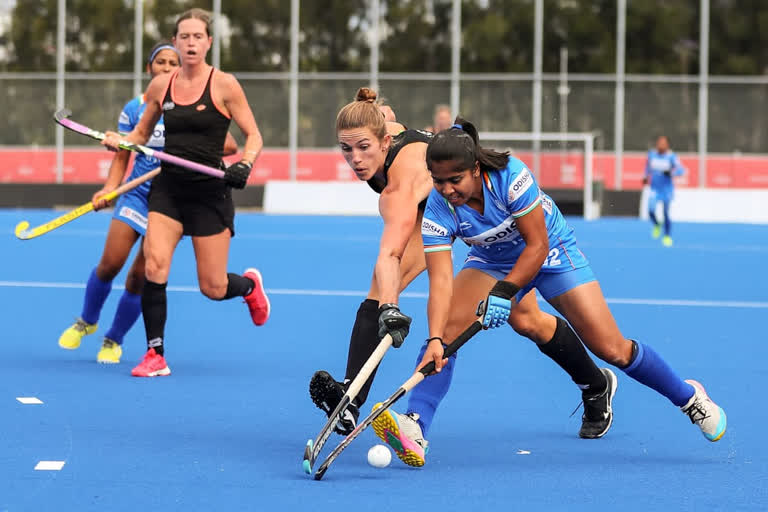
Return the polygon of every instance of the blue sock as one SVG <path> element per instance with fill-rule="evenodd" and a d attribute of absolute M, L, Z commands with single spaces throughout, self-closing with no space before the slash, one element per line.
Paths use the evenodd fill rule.
<path fill-rule="evenodd" d="M 122 345 L 125 334 L 130 330 L 138 318 L 141 312 L 141 295 L 133 294 L 126 289 L 121 297 L 111 326 L 105 337 L 110 339 Z"/>
<path fill-rule="evenodd" d="M 649 346 L 634 341 L 637 348 L 634 360 L 623 370 L 627 375 L 641 383 L 655 390 L 666 397 L 674 404 L 679 407 L 684 406 L 693 395 L 695 390 L 691 385 L 683 381 L 655 351 Z"/>
<path fill-rule="evenodd" d="M 105 282 L 100 280 L 96 274 L 96 268 L 91 273 L 87 283 L 83 307 L 81 315 L 82 320 L 89 324 L 93 324 L 97 323 L 104 303 L 112 288 L 112 281 Z"/>
<path fill-rule="evenodd" d="M 669 236 L 671 229 L 671 223 L 669 215 L 670 202 L 666 200 L 663 204 L 664 220 L 664 225 L 665 235 Z"/>
<path fill-rule="evenodd" d="M 450 386 L 451 381 L 456 358 L 455 354 L 448 358 L 448 362 L 442 369 L 440 373 L 430 376 L 413 389 L 410 395 L 408 404 L 407 413 L 416 412 L 420 416 L 418 422 L 422 429 L 422 433 L 426 436 L 434 417 L 437 408 L 441 401 L 445 396 Z M 423 344 L 417 359 L 417 365 L 420 363 L 427 348 L 427 344 Z"/>

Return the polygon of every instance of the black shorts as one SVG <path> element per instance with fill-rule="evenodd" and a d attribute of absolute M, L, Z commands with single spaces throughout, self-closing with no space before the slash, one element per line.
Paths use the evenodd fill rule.
<path fill-rule="evenodd" d="M 148 198 L 148 206 L 149 212 L 158 212 L 180 222 L 183 227 L 183 234 L 189 236 L 208 236 L 218 234 L 228 228 L 234 237 L 234 205 L 230 187 L 226 186 L 222 180 L 215 179 L 202 181 L 185 182 L 162 173 L 153 179 Z"/>

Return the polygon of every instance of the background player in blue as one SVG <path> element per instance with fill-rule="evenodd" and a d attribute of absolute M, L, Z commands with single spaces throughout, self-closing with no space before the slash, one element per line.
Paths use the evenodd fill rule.
<path fill-rule="evenodd" d="M 482 320 L 485 329 L 506 325 L 518 300 L 535 287 L 550 304 L 567 319 L 590 350 L 600 358 L 620 368 L 632 378 L 664 395 L 684 412 L 710 441 L 719 441 L 726 429 L 726 414 L 707 395 L 702 385 L 692 380 L 683 381 L 650 346 L 624 338 L 617 326 L 587 261 L 577 246 L 572 231 L 550 197 L 540 190 L 533 176 L 519 159 L 479 147 L 477 132 L 471 123 L 458 119 L 456 127 L 439 133 L 429 143 L 426 156 L 434 185 L 421 223 L 429 281 L 428 318 L 430 343 L 420 366 L 434 360 L 437 368 L 444 366 L 442 339 L 452 339 L 474 321 L 477 304 L 484 299 L 485 309 Z M 395 450 L 400 459 L 410 465 L 424 465 L 427 442 L 423 437 L 429 428 L 438 402 L 432 389 L 419 386 L 411 394 L 407 415 L 387 410 L 373 424 L 376 433 Z M 457 237 L 472 246 L 463 267 L 454 280 L 451 247 Z"/>
<path fill-rule="evenodd" d="M 648 152 L 644 175 L 643 184 L 650 184 L 650 193 L 648 201 L 648 208 L 649 216 L 653 224 L 652 237 L 659 238 L 661 231 L 661 223 L 657 220 L 656 209 L 659 201 L 663 203 L 664 227 L 663 245 L 669 247 L 673 243 L 670 233 L 671 224 L 669 214 L 670 204 L 674 197 L 674 188 L 673 177 L 682 175 L 685 171 L 677 156 L 670 148 L 668 138 L 664 135 L 660 135 L 656 141 L 656 147 Z"/>
<path fill-rule="evenodd" d="M 117 201 L 100 262 L 91 273 L 87 283 L 82 311 L 80 316 L 73 325 L 64 331 L 59 340 L 59 345 L 63 348 L 73 350 L 79 347 L 83 337 L 96 331 L 101 310 L 112 287 L 112 281 L 121 270 L 137 240 L 145 234 L 147 222 L 147 198 L 151 180 L 124 194 Z M 144 281 L 144 253 L 140 244 L 132 265 L 126 277 L 125 290 L 120 298 L 112 325 L 106 333 L 96 360 L 101 363 L 119 363 L 122 353 L 121 346 L 125 335 L 135 323 L 141 311 L 141 293 Z M 147 63 L 147 70 L 152 77 L 171 72 L 180 66 L 180 59 L 177 49 L 166 41 L 157 44 L 151 49 Z M 117 153 L 113 158 L 104 187 L 93 195 L 92 201 L 98 209 L 108 206 L 101 197 L 118 187 L 123 180 L 131 155 L 130 151 L 124 150 Z M 130 132 L 136 125 L 145 109 L 144 96 L 140 95 L 128 102 L 119 115 L 118 130 L 124 133 Z M 159 166 L 159 159 L 139 154 L 135 159 L 130 179 L 134 179 Z M 156 125 L 147 146 L 162 151 L 164 144 L 164 125 L 162 117 Z M 234 154 L 237 150 L 236 141 L 229 135 L 224 154 Z"/>
<path fill-rule="evenodd" d="M 336 131 L 342 154 L 359 179 L 367 182 L 380 195 L 379 208 L 384 224 L 372 282 L 366 299 L 359 307 L 349 343 L 346 372 L 344 382 L 338 382 L 326 371 L 315 372 L 310 383 L 310 394 L 314 403 L 328 415 L 334 410 L 345 393 L 347 384 L 356 377 L 384 335 L 380 318 L 385 315 L 403 316 L 395 305 L 401 292 L 426 268 L 421 228 L 425 200 L 434 188 L 426 166 L 425 153 L 431 134 L 415 130 L 405 130 L 402 124 L 384 121 L 387 115 L 394 120 L 394 111 L 383 111 L 375 104 L 376 92 L 362 87 L 356 94 L 356 100 L 343 107 L 337 117 Z M 605 373 L 598 369 L 571 328 L 563 319 L 543 312 L 538 307 L 534 291 L 523 297 L 510 318 L 510 323 L 517 332 L 535 342 L 540 350 L 563 368 L 591 399 L 585 401 L 585 413 L 580 433 L 582 437 L 594 438 L 602 436 L 610 426 L 612 418 L 610 403 L 612 392 Z M 354 428 L 360 406 L 364 403 L 375 373 L 368 378 L 336 428 L 338 433 L 348 433 Z M 439 393 L 447 389 L 446 381 L 450 382 L 454 357 L 443 372 L 422 385 L 426 389 L 435 388 L 435 399 L 439 401 Z M 405 317 L 402 326 L 393 328 L 392 336 L 399 335 L 398 345 L 408 333 L 410 318 Z M 417 360 L 421 360 L 429 343 L 425 343 Z"/>

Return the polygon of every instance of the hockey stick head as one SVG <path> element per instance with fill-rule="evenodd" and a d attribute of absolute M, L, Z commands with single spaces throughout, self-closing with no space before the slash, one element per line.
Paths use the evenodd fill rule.
<path fill-rule="evenodd" d="M 18 239 L 25 240 L 29 239 L 29 234 L 27 231 L 30 225 L 28 221 L 19 222 L 15 228 L 15 235 Z"/>
<path fill-rule="evenodd" d="M 59 123 L 63 120 L 71 116 L 72 114 L 71 110 L 67 108 L 63 108 L 55 112 L 53 116 L 57 123 Z"/>

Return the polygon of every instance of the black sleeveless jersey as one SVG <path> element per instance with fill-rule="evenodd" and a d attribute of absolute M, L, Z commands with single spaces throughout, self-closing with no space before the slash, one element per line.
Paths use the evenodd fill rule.
<path fill-rule="evenodd" d="M 164 152 L 218 169 L 222 158 L 224 144 L 231 120 L 220 112 L 213 101 L 211 93 L 211 83 L 215 69 L 211 69 L 206 85 L 199 99 L 185 106 L 174 102 L 172 92 L 173 83 L 178 73 L 174 74 L 170 81 L 162 105 L 165 128 L 165 143 Z M 186 169 L 166 162 L 162 162 L 162 174 L 187 183 L 214 180 L 218 179 L 210 176 Z"/>
<path fill-rule="evenodd" d="M 387 153 L 385 160 L 383 171 L 384 179 L 383 183 L 375 178 L 372 178 L 366 182 L 376 193 L 380 194 L 386 186 L 388 181 L 387 179 L 388 171 L 400 151 L 409 144 L 418 142 L 427 143 L 431 140 L 433 134 L 428 131 L 407 129 L 395 135 L 392 139 L 392 143 Z"/>

